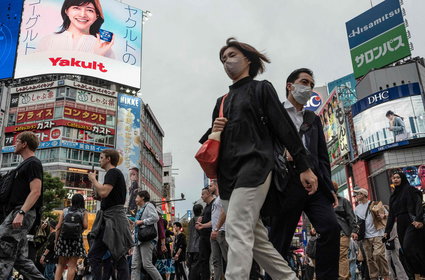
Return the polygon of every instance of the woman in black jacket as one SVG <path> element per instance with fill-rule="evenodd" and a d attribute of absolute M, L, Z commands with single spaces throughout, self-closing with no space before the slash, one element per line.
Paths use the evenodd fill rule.
<path fill-rule="evenodd" d="M 229 280 L 242 279 L 248 279 L 253 257 L 266 271 L 274 279 L 296 279 L 295 275 L 290 269 L 287 264 L 269 241 L 266 229 L 260 219 L 260 210 L 264 202 L 270 187 L 274 158 L 273 141 L 278 141 L 286 147 L 293 156 L 302 183 L 310 194 L 314 193 L 317 189 L 317 178 L 312 171 L 308 156 L 295 127 L 280 101 L 274 88 L 269 82 L 253 80 L 257 75 L 265 70 L 265 62 L 270 62 L 267 57 L 248 44 L 237 41 L 233 38 L 229 38 L 219 53 L 219 58 L 227 75 L 232 81 L 228 94 L 224 102 L 224 117 L 219 117 L 219 110 L 223 97 L 218 99 L 213 113 L 213 126 L 204 136 L 200 143 L 205 142 L 210 133 L 221 132 L 221 142 L 218 166 L 218 183 L 223 206 L 227 212 L 226 221 L 226 240 L 229 244 L 228 261 L 225 278 Z"/>
<path fill-rule="evenodd" d="M 407 268 L 410 273 L 415 274 L 419 277 L 418 274 L 425 275 L 425 245 L 424 214 L 422 204 L 422 193 L 418 190 L 410 185 L 404 173 L 400 171 L 395 171 L 392 176 L 392 182 L 395 187 L 394 191 L 391 196 L 389 205 L 390 209 L 387 223 L 385 231 L 385 238 L 388 238 L 396 220 L 397 222 L 397 231 Z"/>

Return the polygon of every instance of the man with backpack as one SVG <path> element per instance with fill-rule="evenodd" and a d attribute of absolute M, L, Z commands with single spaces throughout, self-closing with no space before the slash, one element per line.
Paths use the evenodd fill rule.
<path fill-rule="evenodd" d="M 28 248 L 27 235 L 36 219 L 37 213 L 42 205 L 42 191 L 43 169 L 40 160 L 35 157 L 35 152 L 39 144 L 37 136 L 32 132 L 26 131 L 17 136 L 14 153 L 21 156 L 23 161 L 16 169 L 12 171 L 13 177 L 13 181 L 6 201 L 1 202 L 2 206 L 6 205 L 5 210 L 6 217 L 0 226 L 0 279 L 7 279 L 13 268 L 26 277 L 30 279 L 45 279 L 30 259 L 28 259 Z"/>

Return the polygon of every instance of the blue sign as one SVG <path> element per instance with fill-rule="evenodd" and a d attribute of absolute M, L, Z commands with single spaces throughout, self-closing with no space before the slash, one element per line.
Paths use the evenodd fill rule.
<path fill-rule="evenodd" d="M 303 229 L 302 232 L 302 240 L 304 247 L 306 247 L 308 242 L 307 241 L 307 233 L 306 229 Z"/>
<path fill-rule="evenodd" d="M 365 110 L 380 104 L 393 100 L 397 99 L 421 94 L 421 90 L 419 84 L 420 83 L 411 83 L 386 89 L 372 94 L 360 100 L 351 106 L 352 110 L 353 117 Z"/>
<path fill-rule="evenodd" d="M 410 142 L 407 140 L 399 142 L 398 142 L 386 145 L 376 148 L 370 150 L 370 154 L 376 153 L 382 151 L 392 148 L 403 146 L 405 146 L 409 144 Z"/>
<path fill-rule="evenodd" d="M 403 23 L 404 22 L 399 0 L 386 0 L 356 17 L 346 23 L 346 27 L 349 44 L 350 49 L 351 49 L 393 28 Z"/>
<path fill-rule="evenodd" d="M 323 102 L 322 99 L 318 93 L 313 91 L 309 101 L 305 104 L 304 109 L 309 110 L 314 112 L 315 111 L 321 106 Z"/>
<path fill-rule="evenodd" d="M 106 149 L 108 149 L 108 147 L 98 146 L 89 144 L 73 142 L 69 141 L 59 140 L 53 140 L 51 141 L 41 142 L 38 148 L 39 149 L 43 149 L 59 147 L 63 147 L 77 149 L 96 152 L 101 152 Z M 2 147 L 2 153 L 9 153 L 14 152 L 15 148 L 15 146 L 4 146 L 6 147 Z"/>
<path fill-rule="evenodd" d="M 18 38 L 20 28 L 21 18 L 23 7 L 23 0 L 2 0 L 0 12 L 0 79 L 5 79 L 12 78 L 14 70 Z"/>
<path fill-rule="evenodd" d="M 330 95 L 335 90 L 336 90 L 338 98 L 338 100 L 342 102 L 344 107 L 349 107 L 354 104 L 357 100 L 357 96 L 355 86 L 356 88 L 356 80 L 354 76 L 354 74 L 350 74 L 343 77 L 328 83 L 328 91 Z"/>

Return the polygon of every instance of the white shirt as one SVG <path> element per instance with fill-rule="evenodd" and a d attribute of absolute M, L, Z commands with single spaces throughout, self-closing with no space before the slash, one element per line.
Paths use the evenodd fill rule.
<path fill-rule="evenodd" d="M 221 200 L 219 196 L 217 196 L 212 206 L 212 210 L 211 219 L 212 229 L 214 230 L 217 226 L 220 216 L 220 215 L 223 210 L 223 208 Z M 223 226 L 218 230 L 220 231 L 224 231 L 225 229 L 225 224 L 223 224 Z"/>
<path fill-rule="evenodd" d="M 284 107 L 288 113 L 298 132 L 300 131 L 300 128 L 303 122 L 304 111 L 304 107 L 301 111 L 297 111 L 297 110 L 290 101 L 288 101 L 288 100 L 284 102 Z M 303 134 L 302 140 L 305 147 L 305 136 Z"/>
<path fill-rule="evenodd" d="M 383 236 L 384 234 L 385 228 L 377 231 L 373 223 L 373 218 L 370 209 L 365 222 L 365 238 L 370 238 Z M 357 206 L 354 211 L 356 215 L 360 218 L 364 220 L 366 215 L 366 211 L 370 201 L 365 202 L 367 203 L 359 203 Z"/>

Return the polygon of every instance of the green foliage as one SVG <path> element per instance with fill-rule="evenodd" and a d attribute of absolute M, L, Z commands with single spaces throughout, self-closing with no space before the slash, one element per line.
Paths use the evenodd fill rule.
<path fill-rule="evenodd" d="M 48 173 L 44 171 L 43 182 L 43 219 L 49 217 L 57 220 L 56 215 L 51 211 L 54 209 L 60 207 L 63 203 L 67 193 L 67 190 L 62 187 L 64 187 L 64 183 L 60 181 L 59 177 L 53 177 Z"/>

